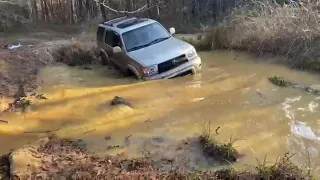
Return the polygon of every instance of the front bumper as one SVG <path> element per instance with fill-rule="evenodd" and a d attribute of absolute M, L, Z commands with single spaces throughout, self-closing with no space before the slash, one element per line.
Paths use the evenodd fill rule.
<path fill-rule="evenodd" d="M 201 70 L 201 58 L 198 56 L 193 59 L 188 61 L 188 62 L 181 65 L 175 68 L 160 74 L 157 74 L 152 76 L 144 77 L 145 80 L 150 80 L 165 79 L 169 79 L 180 75 L 190 71 L 190 74 L 195 74 Z"/>

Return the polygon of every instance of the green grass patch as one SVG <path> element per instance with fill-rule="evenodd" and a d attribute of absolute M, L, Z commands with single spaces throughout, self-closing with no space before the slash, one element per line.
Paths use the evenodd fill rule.
<path fill-rule="evenodd" d="M 277 76 L 271 76 L 273 77 L 269 77 L 268 80 L 273 84 L 277 86 L 284 87 L 286 87 L 294 85 L 292 82 L 288 81 L 281 77 Z"/>

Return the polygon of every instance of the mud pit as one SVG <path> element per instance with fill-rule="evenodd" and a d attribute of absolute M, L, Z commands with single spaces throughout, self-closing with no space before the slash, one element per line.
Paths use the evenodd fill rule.
<path fill-rule="evenodd" d="M 82 139 L 89 151 L 95 153 L 100 157 L 108 155 L 122 155 L 129 158 L 151 157 L 154 161 L 163 159 L 181 166 L 183 170 L 213 169 L 218 168 L 221 164 L 210 161 L 203 154 L 198 146 L 192 142 L 185 144 L 183 140 L 199 136 L 205 123 L 211 121 L 212 130 L 221 127 L 215 138 L 221 142 L 228 142 L 231 136 L 241 139 L 235 143 L 237 151 L 246 156 L 241 157 L 233 166 L 242 168 L 245 164 L 256 165 L 256 157 L 262 161 L 266 154 L 268 161 L 274 161 L 277 157 L 289 152 L 295 155 L 292 160 L 300 167 L 310 163 L 315 173 L 319 172 L 320 165 L 319 156 L 320 126 L 318 118 L 320 114 L 318 104 L 320 98 L 312 94 L 288 88 L 279 88 L 268 82 L 268 77 L 277 74 L 305 84 L 319 84 L 318 76 L 303 72 L 293 71 L 281 66 L 258 62 L 252 57 L 242 53 L 226 52 L 203 52 L 199 54 L 203 60 L 203 72 L 195 76 L 189 76 L 181 78 L 148 82 L 139 82 L 131 78 L 126 78 L 110 67 L 103 67 L 98 64 L 93 64 L 86 70 L 80 67 L 70 67 L 62 65 L 50 65 L 40 70 L 37 79 L 38 85 L 37 92 L 46 96 L 48 100 L 35 100 L 26 113 L 6 113 L 0 115 L 0 119 L 9 120 L 8 124 L 0 123 L 0 141 L 8 146 L 1 146 L 0 154 L 5 154 L 26 144 L 30 144 L 43 137 L 53 134 L 60 138 L 75 138 Z M 130 102 L 130 107 L 122 104 L 115 106 L 110 104 L 115 95 L 121 97 Z M 172 169 L 171 164 L 161 168 Z"/>

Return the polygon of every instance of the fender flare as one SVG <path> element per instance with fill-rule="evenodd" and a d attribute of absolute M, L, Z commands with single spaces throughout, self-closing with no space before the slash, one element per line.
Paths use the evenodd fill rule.
<path fill-rule="evenodd" d="M 101 52 L 103 56 L 104 55 L 106 59 L 105 60 L 101 59 L 103 64 L 104 63 L 110 64 L 111 63 L 108 55 L 104 49 L 100 48 L 100 54 Z M 103 58 L 102 56 L 101 58 Z M 107 62 L 104 62 L 105 61 Z"/>
<path fill-rule="evenodd" d="M 132 72 L 133 74 L 134 72 L 134 76 L 135 75 L 137 79 L 141 79 L 141 76 L 138 71 L 134 66 L 130 65 L 128 65 L 128 70 Z"/>

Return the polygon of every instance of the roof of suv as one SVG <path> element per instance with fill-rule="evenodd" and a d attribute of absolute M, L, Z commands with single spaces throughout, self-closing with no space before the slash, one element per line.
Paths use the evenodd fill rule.
<path fill-rule="evenodd" d="M 105 28 L 113 30 L 119 33 L 123 33 L 140 27 L 156 22 L 156 21 L 151 19 L 145 18 L 130 17 L 124 16 L 125 17 L 121 17 L 109 20 L 100 24 L 99 26 L 105 27 Z"/>

